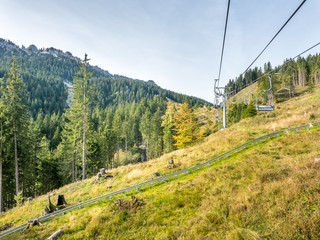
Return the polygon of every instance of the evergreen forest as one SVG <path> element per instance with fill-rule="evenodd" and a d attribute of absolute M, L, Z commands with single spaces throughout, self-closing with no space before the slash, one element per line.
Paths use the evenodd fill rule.
<path fill-rule="evenodd" d="M 210 133 L 210 129 L 202 125 L 194 113 L 195 109 L 205 106 L 211 112 L 210 104 L 200 99 L 180 94 L 160 88 L 152 80 L 144 81 L 112 74 L 97 67 L 91 66 L 87 56 L 82 60 L 54 48 L 38 49 L 33 45 L 20 48 L 13 43 L 2 39 L 0 44 L 0 185 L 1 212 L 22 203 L 26 198 L 41 195 L 66 184 L 95 175 L 102 168 L 110 169 L 123 165 L 143 162 L 179 148 L 192 145 Z"/>

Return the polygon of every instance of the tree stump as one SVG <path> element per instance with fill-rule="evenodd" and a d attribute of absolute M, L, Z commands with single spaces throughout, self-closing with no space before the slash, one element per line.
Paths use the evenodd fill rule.
<path fill-rule="evenodd" d="M 135 196 L 131 196 L 131 208 L 135 209 L 140 205 L 138 200 Z"/>
<path fill-rule="evenodd" d="M 101 175 L 105 175 L 106 174 L 105 169 L 106 168 L 101 168 L 100 171 Z"/>
<path fill-rule="evenodd" d="M 26 229 L 25 227 L 24 231 L 28 229 L 30 229 L 34 226 L 40 226 L 44 225 L 38 220 L 40 219 L 30 219 L 27 224 Z"/>
<path fill-rule="evenodd" d="M 161 174 L 157 172 L 154 172 L 152 175 L 152 179 L 153 179 L 157 178 L 161 176 Z"/>
<path fill-rule="evenodd" d="M 118 210 L 128 210 L 135 209 L 139 206 L 141 205 L 138 200 L 135 196 L 131 196 L 131 201 L 128 201 L 123 199 L 119 199 L 114 203 L 118 208 Z"/>
<path fill-rule="evenodd" d="M 174 160 L 173 159 L 169 159 L 167 163 L 167 168 L 170 169 L 174 168 L 175 167 Z"/>
<path fill-rule="evenodd" d="M 0 232 L 8 229 L 12 227 L 13 225 L 14 224 L 10 223 L 8 224 L 7 224 L 3 226 L 0 227 Z"/>
<path fill-rule="evenodd" d="M 57 204 L 57 206 L 67 206 L 68 205 L 64 197 L 64 195 L 58 195 Z"/>
<path fill-rule="evenodd" d="M 102 176 L 101 172 L 99 172 L 96 177 L 93 181 L 92 184 L 96 183 L 98 180 L 98 179 L 102 177 Z"/>
<path fill-rule="evenodd" d="M 117 209 L 122 210 L 129 209 L 129 205 L 130 205 L 128 201 L 122 199 L 118 199 L 115 203 L 115 205 L 119 208 Z"/>
<path fill-rule="evenodd" d="M 62 235 L 63 234 L 63 230 L 61 229 L 60 229 L 54 233 L 48 238 L 46 239 L 49 240 L 53 240 L 57 238 L 57 237 Z"/>

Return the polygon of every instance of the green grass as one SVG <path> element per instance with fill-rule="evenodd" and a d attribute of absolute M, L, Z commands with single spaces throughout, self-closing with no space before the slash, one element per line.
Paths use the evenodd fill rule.
<path fill-rule="evenodd" d="M 142 194 L 134 190 L 127 195 L 134 194 L 145 204 L 135 210 L 117 211 L 112 201 L 105 200 L 54 218 L 41 227 L 36 227 L 23 233 L 12 234 L 6 239 L 44 239 L 60 228 L 64 228 L 65 234 L 61 239 L 319 239 L 320 216 L 319 211 L 320 204 L 319 165 L 314 164 L 314 158 L 320 157 L 320 142 L 319 127 L 314 127 L 312 131 L 302 130 L 266 140 L 259 144 L 255 144 L 207 167 L 194 171 L 187 175 L 169 179 L 168 183 L 160 183 L 142 188 Z M 277 105 L 278 109 L 271 113 L 260 113 L 253 118 L 245 119 L 225 130 L 213 134 L 195 146 L 179 150 L 142 164 L 124 166 L 109 172 L 118 175 L 111 181 L 102 181 L 93 185 L 91 179 L 68 185 L 55 191 L 58 194 L 64 194 L 68 203 L 72 204 L 139 183 L 150 179 L 153 172 L 157 171 L 166 174 L 199 164 L 247 141 L 267 133 L 308 123 L 310 114 L 316 115 L 314 121 L 319 121 L 320 96 L 310 94 L 306 94 Z M 43 209 L 47 202 L 46 196 L 41 196 L 30 202 L 2 214 L 0 218 L 0 226 L 10 223 L 18 225 L 43 214 Z M 178 168 L 172 170 L 166 169 L 166 160 L 174 157 Z M 112 185 L 112 189 L 106 190 L 107 185 Z"/>
<path fill-rule="evenodd" d="M 10 239 L 43 239 L 59 228 L 63 228 L 65 233 L 61 239 L 320 239 L 319 229 L 320 225 L 319 211 L 320 207 L 320 188 L 319 184 L 320 174 L 320 164 L 314 164 L 314 159 L 317 155 L 320 142 L 319 128 L 309 131 L 302 131 L 290 133 L 266 140 L 260 144 L 256 144 L 231 156 L 227 159 L 215 162 L 212 166 L 197 170 L 189 174 L 162 184 L 144 189 L 140 194 L 134 193 L 143 204 L 135 210 L 128 210 L 120 211 L 115 208 L 113 201 L 106 200 L 55 218 L 45 223 L 45 226 L 34 229 L 23 234 L 19 233 L 11 236 Z M 300 144 L 308 140 L 309 144 Z"/>

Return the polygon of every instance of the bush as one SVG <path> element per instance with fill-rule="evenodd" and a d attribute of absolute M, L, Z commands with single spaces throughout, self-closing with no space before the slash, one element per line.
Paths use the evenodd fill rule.
<path fill-rule="evenodd" d="M 309 118 L 309 120 L 313 120 L 316 119 L 316 118 L 315 114 L 311 114 Z"/>
<path fill-rule="evenodd" d="M 14 198 L 16 202 L 17 206 L 21 206 L 23 204 L 24 200 L 23 196 L 22 195 L 22 191 L 19 191 L 17 196 L 16 194 L 14 197 Z"/>
<path fill-rule="evenodd" d="M 245 109 L 244 116 L 245 117 L 252 117 L 256 115 L 257 115 L 257 111 L 254 105 L 252 104 L 251 104 Z"/>

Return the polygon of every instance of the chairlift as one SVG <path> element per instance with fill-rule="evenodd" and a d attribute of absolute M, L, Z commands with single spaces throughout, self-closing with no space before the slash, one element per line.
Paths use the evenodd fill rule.
<path fill-rule="evenodd" d="M 235 98 L 233 102 L 230 98 L 230 104 L 232 105 L 236 105 L 237 104 L 237 100 Z"/>
<path fill-rule="evenodd" d="M 256 100 L 256 107 L 257 111 L 273 111 L 274 109 L 274 103 L 272 91 L 272 84 L 271 80 L 270 75 L 268 75 L 270 87 L 269 89 L 263 90 L 258 92 Z M 268 98 L 268 100 L 269 104 L 263 105 L 258 105 L 259 94 L 261 97 L 261 93 L 264 93 Z"/>

